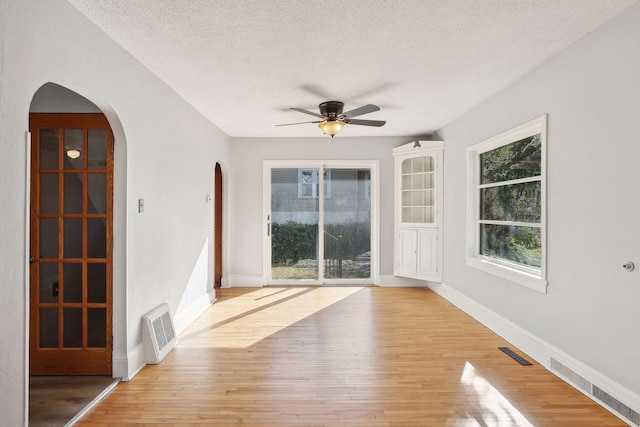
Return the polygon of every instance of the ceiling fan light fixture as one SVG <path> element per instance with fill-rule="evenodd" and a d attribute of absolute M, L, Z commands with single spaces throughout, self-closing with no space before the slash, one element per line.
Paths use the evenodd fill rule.
<path fill-rule="evenodd" d="M 337 120 L 333 120 L 331 121 L 325 121 L 317 125 L 322 130 L 324 134 L 329 135 L 332 137 L 338 134 L 346 124 L 345 122 Z"/>
<path fill-rule="evenodd" d="M 81 154 L 79 150 L 77 148 L 73 147 L 68 149 L 67 149 L 66 153 L 69 158 L 73 159 L 77 159 Z"/>

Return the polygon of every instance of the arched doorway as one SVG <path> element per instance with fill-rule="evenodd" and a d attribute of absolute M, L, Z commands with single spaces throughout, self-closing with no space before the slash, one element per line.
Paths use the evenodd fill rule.
<path fill-rule="evenodd" d="M 81 357 L 80 370 L 99 369 L 107 376 L 31 376 L 39 371 L 30 368 L 29 405 L 29 418 L 35 421 L 53 416 L 57 419 L 69 419 L 106 388 L 114 387 L 119 378 L 129 378 L 126 356 L 126 226 L 126 175 L 124 165 L 126 161 L 126 142 L 123 128 L 115 112 L 106 104 L 99 101 L 96 105 L 74 88 L 69 89 L 53 83 L 46 83 L 35 92 L 30 105 L 30 113 L 55 115 L 58 119 L 75 114 L 100 117 L 97 125 L 46 126 L 45 138 L 51 143 L 57 128 L 58 140 L 58 168 L 37 170 L 41 165 L 30 167 L 32 187 L 37 182 L 37 197 L 31 196 L 31 209 L 40 211 L 40 198 L 50 208 L 52 202 L 62 214 L 62 228 L 58 228 L 58 246 L 62 246 L 62 258 L 41 257 L 39 264 L 50 264 L 43 269 L 34 261 L 29 270 L 29 279 L 58 275 L 57 294 L 57 305 L 49 300 L 42 308 L 59 308 L 57 320 L 57 339 L 66 350 L 65 335 L 72 351 L 79 345 L 73 336 L 82 336 L 82 346 L 93 351 L 105 341 L 110 343 L 109 355 L 94 365 Z M 82 256 L 65 258 L 65 223 L 67 218 L 71 227 L 82 223 Z M 40 283 L 35 290 L 30 292 L 28 318 L 40 311 L 40 307 L 34 310 L 32 300 L 40 300 Z M 45 299 L 53 299 L 55 279 L 43 282 Z M 48 194 L 56 184 L 55 177 L 44 176 L 44 193 L 42 178 L 38 174 L 57 174 L 57 204 Z M 68 142 L 78 143 L 80 155 L 73 160 L 68 154 Z M 31 240 L 37 239 L 39 244 L 42 237 L 33 235 L 35 215 L 31 214 L 31 228 L 26 231 Z M 31 147 L 40 146 L 40 131 L 31 132 Z M 99 195 L 95 188 L 111 188 L 111 201 Z M 26 349 L 29 354 L 34 343 L 40 345 L 39 339 L 30 334 Z M 54 222 L 52 213 L 39 212 L 37 217 Z M 97 256 L 96 247 L 101 247 L 104 239 L 105 258 Z M 61 388 L 75 390 L 64 398 Z M 56 329 L 49 324 L 44 327 L 46 333 Z M 75 364 L 59 361 L 48 365 Z M 78 301 L 81 295 L 82 302 L 65 302 L 65 298 Z M 31 321 L 29 326 L 41 328 L 38 323 Z M 69 196 L 82 194 L 82 204 L 79 199 Z M 82 313 L 81 323 L 77 322 L 80 309 Z M 49 336 L 44 344 L 52 345 Z M 53 318 L 51 310 L 44 315 Z M 32 408 L 38 408 L 37 414 L 32 413 Z M 66 136 L 64 129 L 72 129 Z M 100 238 L 94 240 L 96 230 Z M 89 284 L 98 284 L 97 289 Z"/>
<path fill-rule="evenodd" d="M 223 216 L 223 178 L 221 165 L 216 162 L 214 177 L 214 251 L 214 287 L 217 288 L 221 287 L 223 271 L 222 266 Z"/>
<path fill-rule="evenodd" d="M 31 191 L 30 346 L 30 375 L 112 375 L 112 281 L 113 261 L 112 257 L 113 215 L 113 133 L 105 116 L 100 113 L 30 113 L 30 130 L 32 137 Z"/>

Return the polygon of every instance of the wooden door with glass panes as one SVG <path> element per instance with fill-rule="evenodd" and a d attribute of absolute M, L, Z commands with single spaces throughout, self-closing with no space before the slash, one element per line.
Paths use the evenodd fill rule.
<path fill-rule="evenodd" d="M 112 253 L 113 135 L 105 116 L 101 114 L 30 114 L 31 146 L 31 211 L 30 322 L 30 374 L 35 375 L 112 375 Z"/>

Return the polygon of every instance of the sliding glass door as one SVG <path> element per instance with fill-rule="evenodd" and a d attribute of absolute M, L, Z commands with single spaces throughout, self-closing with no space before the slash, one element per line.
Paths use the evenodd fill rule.
<path fill-rule="evenodd" d="M 319 189 L 318 176 L 319 168 L 273 168 L 270 173 L 271 183 L 271 211 L 270 215 L 271 257 L 271 279 L 276 280 L 318 280 L 319 276 L 317 250 L 318 244 L 319 204 L 318 195 Z"/>
<path fill-rule="evenodd" d="M 266 282 L 273 284 L 333 284 L 374 283 L 376 270 L 372 268 L 377 252 L 373 243 L 376 239 L 375 232 L 376 193 L 373 189 L 377 170 L 377 162 L 368 161 L 354 162 L 295 162 L 265 161 L 265 206 L 266 234 L 265 249 L 266 256 L 265 271 Z"/>
<path fill-rule="evenodd" d="M 324 279 L 354 279 L 358 278 L 369 279 L 371 274 L 371 169 L 342 169 L 333 168 L 324 170 L 331 181 L 332 195 L 324 199 L 323 209 L 324 215 Z"/>

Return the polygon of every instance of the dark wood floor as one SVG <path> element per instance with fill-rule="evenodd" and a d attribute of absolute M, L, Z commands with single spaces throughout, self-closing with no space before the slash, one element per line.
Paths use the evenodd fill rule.
<path fill-rule="evenodd" d="M 223 289 L 218 291 L 218 301 L 181 336 L 179 346 L 159 365 L 145 367 L 131 382 L 121 384 L 83 419 L 78 425 L 123 426 L 145 423 L 180 426 L 216 425 L 221 426 L 426 426 L 625 426 L 623 422 L 537 364 L 522 366 L 497 349 L 506 345 L 526 358 L 526 355 L 429 290 L 367 287 L 268 287 L 259 289 Z"/>

